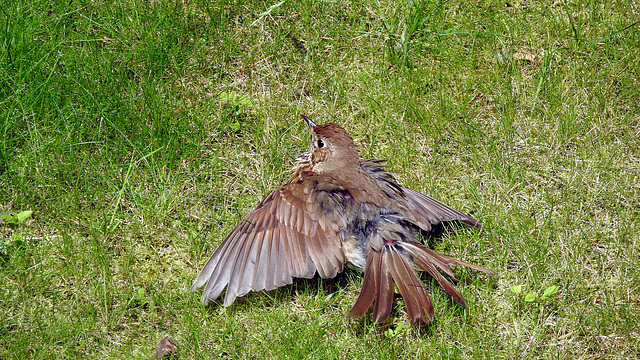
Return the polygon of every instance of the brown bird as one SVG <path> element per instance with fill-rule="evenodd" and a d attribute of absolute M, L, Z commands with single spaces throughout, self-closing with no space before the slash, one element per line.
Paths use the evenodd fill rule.
<path fill-rule="evenodd" d="M 459 221 L 469 226 L 480 227 L 480 223 L 470 216 L 453 209 L 428 196 L 397 184 L 391 174 L 385 171 L 381 159 L 360 159 L 358 151 L 350 135 L 338 124 L 317 125 L 302 114 L 310 129 L 312 140 L 310 151 L 297 157 L 293 177 L 289 182 L 270 194 L 227 236 L 208 261 L 194 282 L 193 291 L 205 285 L 202 297 L 204 303 L 217 298 L 226 286 L 224 306 L 230 306 L 238 296 L 242 296 L 251 291 L 270 290 L 292 283 L 293 278 L 312 278 L 316 272 L 323 278 L 332 278 L 343 271 L 346 262 L 365 274 L 362 289 L 348 316 L 355 318 L 363 316 L 374 303 L 373 318 L 378 323 L 384 322 L 390 314 L 394 297 L 394 283 L 404 299 L 411 324 L 433 321 L 433 307 L 428 294 L 415 270 L 427 271 L 458 304 L 466 305 L 465 299 L 440 272 L 444 272 L 453 282 L 457 281 L 450 267 L 454 265 L 466 266 L 489 274 L 494 273 L 485 268 L 463 262 L 429 249 L 419 241 L 419 235 L 432 231 L 432 226 L 445 221 Z"/>

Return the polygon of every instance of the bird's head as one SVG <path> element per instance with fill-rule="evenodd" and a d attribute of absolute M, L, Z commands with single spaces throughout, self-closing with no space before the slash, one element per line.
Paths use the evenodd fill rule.
<path fill-rule="evenodd" d="M 343 171 L 344 169 L 357 166 L 359 157 L 358 151 L 350 135 L 339 125 L 335 123 L 329 123 L 322 125 L 317 125 L 310 119 L 304 115 L 301 115 L 308 125 L 311 133 L 311 144 L 309 152 L 309 161 L 312 171 L 316 174 L 324 174 L 336 171 Z"/>

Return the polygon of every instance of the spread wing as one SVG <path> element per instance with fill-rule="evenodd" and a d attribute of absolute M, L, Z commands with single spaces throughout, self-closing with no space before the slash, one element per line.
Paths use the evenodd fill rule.
<path fill-rule="evenodd" d="M 323 204 L 312 184 L 302 184 L 305 186 L 294 186 L 287 184 L 272 193 L 259 204 L 239 225 L 235 227 L 213 254 L 195 280 L 191 290 L 195 290 L 204 286 L 202 300 L 206 305 L 209 300 L 216 299 L 227 286 L 224 306 L 229 306 L 238 296 L 242 296 L 251 291 L 270 290 L 292 283 L 293 278 L 312 278 L 317 271 L 322 278 L 332 278 L 342 271 L 345 260 L 339 235 L 339 224 L 325 221 Z"/>
<path fill-rule="evenodd" d="M 439 224 L 444 221 L 454 221 L 458 220 L 467 225 L 478 227 L 482 226 L 479 222 L 470 216 L 462 213 L 428 196 L 416 191 L 397 184 L 391 173 L 384 170 L 384 161 L 379 159 L 366 159 L 359 162 L 361 169 L 376 179 L 380 184 L 384 185 L 385 191 L 388 195 L 393 197 L 393 194 L 402 194 L 406 203 L 408 213 L 413 219 L 417 225 L 425 231 L 430 231 L 433 225 Z"/>
<path fill-rule="evenodd" d="M 456 210 L 428 196 L 414 190 L 402 186 L 405 197 L 408 212 L 412 215 L 415 220 L 417 225 L 425 231 L 430 231 L 433 225 L 438 224 L 443 221 L 453 221 L 457 220 L 469 226 L 480 227 L 480 223 L 472 217 Z"/>

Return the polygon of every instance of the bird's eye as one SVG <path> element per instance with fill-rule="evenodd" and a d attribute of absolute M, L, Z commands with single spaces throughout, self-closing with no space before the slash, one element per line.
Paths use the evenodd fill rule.
<path fill-rule="evenodd" d="M 325 145 L 324 141 L 322 139 L 318 139 L 317 142 L 317 147 L 319 148 L 323 148 Z"/>

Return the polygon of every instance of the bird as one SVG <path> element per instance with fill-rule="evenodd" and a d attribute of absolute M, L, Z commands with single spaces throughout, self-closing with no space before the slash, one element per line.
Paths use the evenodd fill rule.
<path fill-rule="evenodd" d="M 396 288 L 404 300 L 409 321 L 413 324 L 433 322 L 434 313 L 432 301 L 417 271 L 427 272 L 458 304 L 467 305 L 466 300 L 447 278 L 458 283 L 450 266 L 464 266 L 490 275 L 494 272 L 486 268 L 461 261 L 427 248 L 422 239 L 434 230 L 434 226 L 444 222 L 459 222 L 468 226 L 481 228 L 479 221 L 428 196 L 398 184 L 393 175 L 385 169 L 385 161 L 378 159 L 361 159 L 352 138 L 342 126 L 332 122 L 318 126 L 306 115 L 301 115 L 307 124 L 311 135 L 310 149 L 297 157 L 291 178 L 287 183 L 272 192 L 229 233 L 203 267 L 192 285 L 193 292 L 204 286 L 201 299 L 205 306 L 212 300 L 217 299 L 226 287 L 223 305 L 227 308 L 238 298 L 252 291 L 269 291 L 292 283 L 294 278 L 313 278 L 316 273 L 323 279 L 333 278 L 348 266 L 364 274 L 361 290 L 346 317 L 355 319 L 362 317 L 373 307 L 372 318 L 376 324 L 385 323 L 391 313 Z"/>

